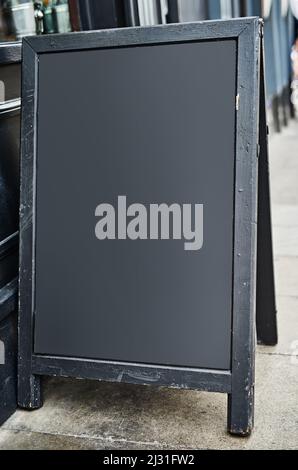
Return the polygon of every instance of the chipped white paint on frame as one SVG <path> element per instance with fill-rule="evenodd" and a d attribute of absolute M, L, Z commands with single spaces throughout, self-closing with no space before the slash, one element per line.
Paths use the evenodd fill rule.
<path fill-rule="evenodd" d="M 0 365 L 5 365 L 5 346 L 3 341 L 0 341 Z"/>

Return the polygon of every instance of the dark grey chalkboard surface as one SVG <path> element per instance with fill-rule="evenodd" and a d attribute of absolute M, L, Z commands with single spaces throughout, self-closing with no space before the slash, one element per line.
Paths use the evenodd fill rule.
<path fill-rule="evenodd" d="M 258 304 L 266 313 L 261 320 L 259 338 L 272 344 L 275 338 L 266 326 L 274 305 L 272 265 L 272 251 L 267 241 L 271 234 L 268 184 L 264 89 L 260 95 L 260 51 L 262 24 L 256 17 L 241 20 L 191 23 L 143 28 L 133 28 L 27 38 L 23 41 L 20 249 L 18 400 L 21 407 L 32 409 L 42 406 L 40 379 L 43 374 L 203 390 L 228 393 L 228 429 L 232 434 L 249 435 L 253 426 L 254 371 L 257 255 L 258 162 L 262 160 L 259 188 L 262 218 L 259 235 Z M 155 219 L 151 215 L 161 204 L 176 215 Z M 267 272 L 270 286 L 268 298 L 263 295 L 261 282 Z M 125 218 L 116 203 L 125 201 L 128 214 Z M 196 243 L 190 236 L 196 228 Z M 259 140 L 259 122 L 263 128 Z M 139 212 L 136 224 L 136 206 Z"/>
<path fill-rule="evenodd" d="M 42 55 L 39 60 L 37 143 L 36 232 L 36 274 L 35 353 L 230 370 L 231 355 L 233 207 L 235 147 L 236 55 L 236 40 L 144 46 Z M 95 208 L 101 203 L 117 204 L 118 195 L 127 195 L 127 204 L 204 204 L 204 244 L 200 251 L 185 251 L 183 240 L 98 240 L 95 235 Z"/>

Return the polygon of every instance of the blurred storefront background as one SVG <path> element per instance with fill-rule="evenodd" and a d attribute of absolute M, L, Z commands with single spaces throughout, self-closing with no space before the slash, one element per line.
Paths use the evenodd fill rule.
<path fill-rule="evenodd" d="M 267 102 L 269 122 L 272 128 L 278 132 L 285 126 L 290 118 L 294 116 L 295 106 L 298 101 L 298 44 L 295 40 L 297 36 L 298 0 L 35 0 L 0 0 L 0 43 L 19 40 L 26 35 L 65 33 L 72 31 L 88 30 L 106 28 L 161 24 L 176 22 L 186 22 L 199 20 L 236 18 L 242 16 L 262 16 L 264 20 L 264 37 L 266 65 Z M 294 81 L 294 69 L 297 73 Z"/>

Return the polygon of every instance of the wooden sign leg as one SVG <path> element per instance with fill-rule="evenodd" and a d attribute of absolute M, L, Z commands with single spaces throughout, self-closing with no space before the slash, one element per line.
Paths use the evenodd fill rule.
<path fill-rule="evenodd" d="M 34 375 L 32 373 L 31 360 L 33 339 L 32 334 L 31 313 L 30 304 L 29 307 L 21 305 L 19 309 L 19 332 L 18 365 L 18 406 L 25 409 L 32 410 L 40 408 L 42 405 L 41 391 L 40 376 Z"/>
<path fill-rule="evenodd" d="M 234 360 L 232 367 L 232 390 L 228 397 L 228 429 L 231 434 L 244 437 L 249 436 L 253 428 L 254 420 L 254 380 L 255 332 L 256 328 L 259 342 L 268 345 L 273 345 L 277 343 L 277 331 L 275 299 L 272 238 L 270 200 L 270 192 L 268 162 L 267 128 L 266 115 L 264 68 L 264 61 L 263 48 L 261 47 L 259 110 L 259 134 L 258 138 L 259 146 L 258 181 L 258 196 L 257 255 L 256 278 L 252 276 L 253 287 L 251 297 L 245 300 L 246 307 L 241 318 L 241 326 L 239 326 L 240 316 L 234 319 L 234 330 L 235 340 L 233 340 Z"/>
<path fill-rule="evenodd" d="M 276 345 L 278 340 L 276 311 L 274 273 L 273 257 L 272 238 L 271 210 L 270 203 L 269 161 L 268 160 L 268 137 L 266 117 L 265 85 L 264 80 L 264 63 L 261 59 L 260 103 L 259 122 L 259 143 L 260 147 L 259 158 L 258 204 L 258 227 L 257 250 L 257 282 L 256 305 L 256 322 L 258 343 L 265 345 L 272 346 Z"/>

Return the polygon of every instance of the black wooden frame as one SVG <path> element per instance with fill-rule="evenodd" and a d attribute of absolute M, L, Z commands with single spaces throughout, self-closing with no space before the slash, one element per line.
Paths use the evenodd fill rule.
<path fill-rule="evenodd" d="M 207 391 L 227 393 L 229 397 L 228 415 L 228 429 L 232 434 L 247 435 L 251 432 L 253 425 L 256 277 L 258 139 L 260 44 L 260 30 L 262 26 L 258 18 L 246 18 L 228 21 L 212 21 L 141 28 L 129 28 L 91 32 L 24 38 L 23 43 L 22 132 L 21 149 L 20 257 L 19 314 L 19 381 L 18 390 L 20 406 L 29 409 L 41 407 L 40 379 L 41 375 L 69 376 L 102 380 L 187 388 Z M 80 50 L 194 41 L 235 39 L 237 43 L 237 91 L 235 95 L 236 124 L 234 249 L 233 254 L 233 287 L 232 359 L 230 371 L 208 370 L 95 360 L 34 355 L 33 346 L 34 312 L 35 221 L 36 153 L 38 55 L 44 53 Z"/>
<path fill-rule="evenodd" d="M 256 308 L 256 326 L 258 343 L 268 346 L 275 346 L 278 341 L 277 316 L 275 293 L 275 284 L 273 254 L 272 231 L 271 213 L 270 190 L 269 164 L 268 151 L 268 135 L 269 131 L 267 126 L 266 105 L 265 74 L 264 47 L 262 42 L 261 55 L 260 95 L 259 130 L 259 159 L 258 178 L 259 182 L 258 187 L 258 224 L 257 257 L 257 285 Z"/>

